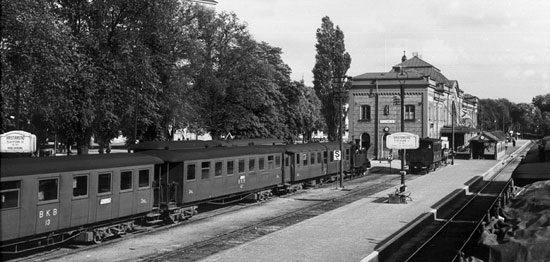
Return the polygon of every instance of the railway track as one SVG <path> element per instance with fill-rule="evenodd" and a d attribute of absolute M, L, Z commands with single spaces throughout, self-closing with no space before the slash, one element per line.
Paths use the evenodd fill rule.
<path fill-rule="evenodd" d="M 338 208 L 375 193 L 395 186 L 395 183 L 379 183 L 362 188 L 353 190 L 345 195 L 331 199 L 313 200 L 318 202 L 306 208 L 288 213 L 242 228 L 227 233 L 214 238 L 199 242 L 189 246 L 161 254 L 153 254 L 147 257 L 140 258 L 140 261 L 195 261 L 217 253 L 224 250 L 229 249 L 258 238 L 267 234 L 272 233 L 305 220 Z"/>
<path fill-rule="evenodd" d="M 508 176 L 519 163 L 521 159 L 517 158 L 521 153 L 512 156 L 504 161 L 498 171 L 487 180 L 483 180 L 480 176 L 469 188 L 470 194 L 458 194 L 437 210 L 437 216 L 425 216 L 424 220 L 408 231 L 405 236 L 395 240 L 397 244 L 386 244 L 386 250 L 380 252 L 379 261 L 459 261 L 462 255 L 468 252 L 467 247 L 473 245 L 480 233 L 483 221 L 488 221 L 495 212 L 498 207 L 509 198 L 513 185 L 512 180 Z"/>

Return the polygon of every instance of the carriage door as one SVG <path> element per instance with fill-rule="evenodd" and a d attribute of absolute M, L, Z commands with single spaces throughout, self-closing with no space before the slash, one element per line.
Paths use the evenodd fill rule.
<path fill-rule="evenodd" d="M 162 196 L 160 183 L 163 172 L 165 175 L 163 176 L 166 176 L 167 164 L 161 164 L 163 165 L 159 165 L 155 166 L 156 170 L 157 170 L 154 174 L 152 185 L 153 189 L 153 206 L 157 206 L 158 208 L 160 201 L 161 203 L 161 194 Z"/>
<path fill-rule="evenodd" d="M 283 179 L 282 177 L 283 184 L 291 181 L 290 177 L 291 172 L 290 167 L 290 158 L 288 154 L 284 153 L 283 152 L 282 157 L 283 157 L 282 164 L 279 162 L 282 160 L 277 160 L 277 157 L 276 160 L 276 166 L 281 165 L 282 173 Z"/>
<path fill-rule="evenodd" d="M 59 183 L 60 185 L 59 177 L 51 177 L 47 178 L 42 178 L 38 180 L 38 201 L 37 212 L 36 234 L 52 231 L 58 229 L 59 215 Z"/>

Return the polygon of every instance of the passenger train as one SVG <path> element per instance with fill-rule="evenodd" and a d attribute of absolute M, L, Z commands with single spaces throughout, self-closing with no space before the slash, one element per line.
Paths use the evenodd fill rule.
<path fill-rule="evenodd" d="M 0 241 L 3 253 L 17 253 L 63 242 L 73 239 L 86 242 L 100 242 L 108 237 L 121 235 L 133 229 L 136 223 L 152 224 L 160 222 L 174 222 L 191 217 L 197 212 L 197 205 L 207 202 L 250 195 L 259 200 L 269 197 L 273 192 L 282 192 L 294 190 L 304 183 L 334 176 L 339 173 L 339 162 L 335 158 L 335 151 L 339 151 L 339 143 L 318 143 L 293 145 L 248 143 L 218 144 L 214 142 L 202 143 L 182 141 L 172 142 L 152 143 L 132 148 L 136 153 L 105 154 L 53 157 L 3 158 L 1 168 L 1 207 L 0 211 L 1 227 Z M 347 174 L 362 174 L 369 163 L 365 152 L 345 143 L 342 155 L 344 170 Z"/>

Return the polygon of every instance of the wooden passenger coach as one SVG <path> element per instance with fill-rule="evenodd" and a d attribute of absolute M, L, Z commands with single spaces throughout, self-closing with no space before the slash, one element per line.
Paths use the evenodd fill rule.
<path fill-rule="evenodd" d="M 2 159 L 1 176 L 1 192 L 2 203 L 0 212 L 1 226 L 1 237 L 3 252 L 7 247 L 10 252 L 23 248 L 20 244 L 33 245 L 33 240 L 47 240 L 40 243 L 36 242 L 35 246 L 63 241 L 66 237 L 75 236 L 74 232 L 90 231 L 92 237 L 99 241 L 103 235 L 93 233 L 93 228 L 102 225 L 108 221 L 125 220 L 149 212 L 152 207 L 152 192 L 151 183 L 155 164 L 161 163 L 160 159 L 151 156 L 135 154 L 111 154 L 107 155 L 94 155 L 40 158 L 24 158 Z M 74 230 L 71 234 L 67 233 Z"/>
<path fill-rule="evenodd" d="M 179 206 L 192 204 L 207 200 L 213 200 L 245 192 L 259 191 L 265 188 L 272 188 L 282 183 L 283 179 L 282 172 L 284 148 L 279 146 L 246 146 L 244 147 L 224 147 L 195 150 L 175 150 L 149 151 L 144 153 L 161 158 L 165 162 L 157 167 L 161 171 L 156 174 L 155 181 L 159 183 L 155 195 L 155 203 L 172 203 Z"/>

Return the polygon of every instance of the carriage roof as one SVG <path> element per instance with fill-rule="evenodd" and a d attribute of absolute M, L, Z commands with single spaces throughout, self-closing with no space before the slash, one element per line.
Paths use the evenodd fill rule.
<path fill-rule="evenodd" d="M 8 177 L 41 174 L 57 173 L 75 171 L 101 169 L 108 168 L 154 164 L 158 164 L 163 163 L 161 159 L 153 156 L 140 154 L 119 153 L 121 154 L 105 154 L 83 155 L 70 156 L 48 157 L 32 157 L 10 158 L 5 158 L 1 159 L 1 178 Z"/>
<path fill-rule="evenodd" d="M 145 151 L 142 153 L 157 157 L 167 162 L 178 162 L 207 159 L 211 159 L 229 157 L 264 154 L 283 153 L 285 149 L 284 146 L 246 146 L 242 147 L 221 147 L 192 150 L 163 150 Z"/>

